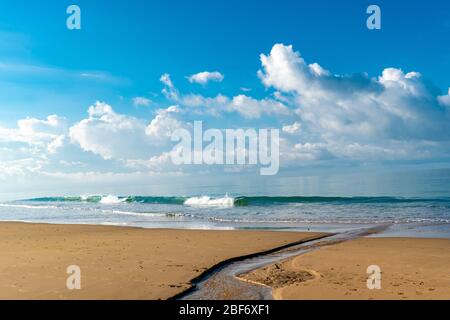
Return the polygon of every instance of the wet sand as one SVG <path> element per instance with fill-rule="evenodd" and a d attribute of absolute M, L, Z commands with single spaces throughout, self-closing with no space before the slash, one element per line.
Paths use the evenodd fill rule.
<path fill-rule="evenodd" d="M 213 266 L 225 260 L 232 258 L 268 250 L 291 243 L 322 236 L 322 233 L 303 233 L 252 231 L 212 231 L 162 230 L 101 226 L 28 224 L 22 223 L 0 223 L 0 299 L 167 299 L 189 288 L 191 280 Z M 81 268 L 81 290 L 67 290 L 66 283 L 68 276 L 67 267 L 75 264 Z"/>
<path fill-rule="evenodd" d="M 252 282 L 262 283 L 273 288 L 273 294 L 276 299 L 301 300 L 316 299 L 336 299 L 340 300 L 353 299 L 401 299 L 450 299 L 450 239 L 389 238 L 361 238 L 339 244 L 328 246 L 264 268 L 245 274 L 244 278 Z M 367 285 L 367 268 L 372 265 L 378 265 L 381 269 L 381 290 L 368 290 Z"/>

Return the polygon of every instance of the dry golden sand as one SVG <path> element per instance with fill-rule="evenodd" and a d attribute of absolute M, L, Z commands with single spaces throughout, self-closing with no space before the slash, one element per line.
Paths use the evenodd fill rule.
<path fill-rule="evenodd" d="M 177 230 L 155 230 L 103 226 L 57 225 L 13 223 L 0 223 L 0 299 L 166 299 L 190 287 L 190 281 L 215 264 L 231 258 L 263 251 L 291 243 L 324 235 L 317 233 L 264 232 L 250 231 L 199 231 Z M 78 265 L 81 269 L 81 290 L 70 291 L 66 288 L 67 270 L 68 265 Z"/>
<path fill-rule="evenodd" d="M 294 258 L 278 264 L 278 279 L 270 279 L 278 285 L 273 285 L 275 298 L 292 300 L 305 299 L 450 299 L 450 239 L 386 238 L 362 238 L 323 248 Z M 368 276 L 367 267 L 371 265 L 378 265 L 382 270 L 381 290 L 368 290 L 366 283 Z M 254 272 L 244 276 L 254 281 L 257 280 L 263 283 L 267 280 L 267 276 L 273 271 L 274 265 Z M 301 273 L 306 271 L 316 276 L 311 280 L 305 280 Z M 289 279 L 282 275 L 289 275 Z"/>

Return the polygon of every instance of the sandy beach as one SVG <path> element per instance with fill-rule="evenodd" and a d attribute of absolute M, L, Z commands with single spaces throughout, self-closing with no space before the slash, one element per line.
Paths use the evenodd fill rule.
<path fill-rule="evenodd" d="M 215 231 L 148 229 L 106 226 L 9 223 L 0 223 L 0 299 L 167 299 L 191 287 L 191 281 L 213 266 L 228 259 L 265 251 L 296 242 L 309 240 L 326 235 L 322 233 L 308 233 L 253 231 Z M 301 300 L 316 299 L 450 299 L 450 239 L 388 238 L 360 238 L 342 243 L 323 247 L 317 250 L 275 264 L 242 276 L 246 280 L 272 287 L 275 299 Z M 378 265 L 382 271 L 381 290 L 369 290 L 366 285 L 368 275 L 366 271 L 369 265 Z M 66 286 L 67 268 L 72 264 L 81 268 L 81 290 L 68 290 Z"/>
<path fill-rule="evenodd" d="M 244 275 L 247 280 L 266 284 L 273 288 L 273 294 L 276 299 L 300 300 L 317 299 L 361 299 L 365 300 L 374 299 L 450 299 L 450 239 L 389 238 L 361 238 L 354 240 L 322 248 L 288 260 Z M 368 290 L 366 282 L 368 277 L 367 268 L 372 265 L 378 265 L 381 270 L 381 290 Z"/>
<path fill-rule="evenodd" d="M 268 250 L 291 243 L 314 238 L 323 235 L 318 233 L 269 232 L 249 231 L 214 231 L 158 230 L 103 226 L 30 224 L 20 223 L 0 223 L 0 299 L 167 299 L 190 287 L 190 281 L 209 268 L 227 259 Z M 81 269 L 81 290 L 67 290 L 66 281 L 69 276 L 66 272 L 69 265 L 78 265 Z"/>

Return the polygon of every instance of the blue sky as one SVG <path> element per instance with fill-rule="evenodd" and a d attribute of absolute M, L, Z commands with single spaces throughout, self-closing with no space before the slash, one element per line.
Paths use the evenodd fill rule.
<path fill-rule="evenodd" d="M 270 127 L 285 128 L 286 150 L 296 148 L 300 154 L 286 155 L 285 167 L 298 173 L 305 167 L 331 167 L 337 170 L 351 166 L 416 163 L 448 163 L 450 150 L 447 136 L 450 77 L 450 3 L 435 1 L 237 1 L 176 1 L 46 0 L 37 2 L 19 0 L 0 3 L 0 132 L 5 137 L 1 140 L 0 179 L 17 182 L 17 175 L 24 177 L 33 176 L 37 184 L 52 177 L 60 180 L 91 174 L 101 181 L 104 174 L 135 175 L 155 169 L 151 166 L 135 167 L 136 162 L 162 156 L 170 147 L 167 142 L 141 141 L 141 132 L 126 132 L 127 142 L 111 135 L 108 145 L 98 149 L 99 141 L 88 140 L 94 135 L 108 137 L 87 112 L 92 105 L 98 117 L 111 115 L 105 105 L 110 107 L 113 121 L 127 122 L 137 130 L 151 126 L 179 126 L 203 119 L 210 127 Z M 366 7 L 377 3 L 382 9 L 382 29 L 374 31 L 366 28 Z M 76 3 L 82 11 L 82 30 L 66 29 L 66 7 Z M 204 71 L 220 73 L 223 79 L 202 84 L 189 82 L 187 77 Z M 292 88 L 278 79 L 286 76 L 276 62 L 285 61 L 297 75 L 291 80 L 298 85 Z M 324 75 L 302 74 L 303 67 L 315 63 L 328 72 Z M 162 74 L 169 74 L 173 87 L 161 82 Z M 140 144 L 149 142 L 149 152 L 137 152 Z M 157 169 L 158 174 L 171 174 L 173 170 L 164 166 Z M 307 99 L 316 94 L 327 98 L 320 102 Z M 177 94 L 177 99 L 162 93 L 163 88 Z M 349 111 L 345 104 L 355 100 L 356 109 Z M 280 109 L 267 111 L 280 105 L 292 111 L 288 114 Z M 337 99 L 342 102 L 335 109 L 329 103 Z M 261 53 L 269 59 L 269 64 L 261 63 Z M 181 112 L 167 111 L 170 106 L 177 106 Z M 126 142 L 130 144 L 130 149 L 117 146 Z M 392 82 L 401 87 L 404 94 L 394 88 Z M 22 130 L 18 120 L 33 119 L 22 123 Z M 295 131 L 296 124 L 304 129 Z M 410 72 L 420 73 L 420 79 Z M 349 151 L 343 155 L 337 149 Z M 123 153 L 134 156 L 127 159 Z"/>
<path fill-rule="evenodd" d="M 292 44 L 309 61 L 313 60 L 339 74 L 366 72 L 375 76 L 386 66 L 393 66 L 406 70 L 418 70 L 442 90 L 446 90 L 450 82 L 450 73 L 443 70 L 450 67 L 450 49 L 447 41 L 450 30 L 450 4 L 440 1 L 382 1 L 383 27 L 379 33 L 365 29 L 366 9 L 370 1 L 277 1 L 275 5 L 272 1 L 174 1 L 76 1 L 82 10 L 83 30 L 74 32 L 65 29 L 66 9 L 70 1 L 49 0 L 38 3 L 19 0 L 0 4 L 1 59 L 72 70 L 96 70 L 106 72 L 124 80 L 122 86 L 97 86 L 82 94 L 84 104 L 96 99 L 117 102 L 119 96 L 130 97 L 160 91 L 159 76 L 164 73 L 169 72 L 182 89 L 193 90 L 183 80 L 184 76 L 203 70 L 219 70 L 226 75 L 227 81 L 210 89 L 232 94 L 241 87 L 252 87 L 259 95 L 265 92 L 255 75 L 259 67 L 258 55 L 267 51 L 276 43 Z M 51 106 L 38 108 L 21 106 L 16 115 L 1 110 L 1 119 L 11 119 L 30 111 L 43 115 L 47 112 L 55 112 L 57 107 Z M 48 90 L 69 91 L 58 79 L 48 85 Z M 78 117 L 84 108 L 69 111 Z M 39 88 L 37 81 L 25 84 Z"/>

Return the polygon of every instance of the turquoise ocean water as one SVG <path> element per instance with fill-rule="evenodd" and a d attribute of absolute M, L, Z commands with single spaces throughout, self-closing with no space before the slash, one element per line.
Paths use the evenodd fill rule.
<path fill-rule="evenodd" d="M 271 191 L 267 192 L 268 185 L 260 184 L 251 191 L 245 185 L 237 189 L 224 184 L 214 187 L 207 186 L 203 190 L 193 189 L 192 194 L 173 196 L 143 196 L 108 194 L 97 195 L 51 196 L 4 202 L 0 203 L 0 221 L 7 221 L 79 224 L 94 224 L 159 228 L 214 229 L 243 229 L 332 231 L 337 232 L 370 225 L 389 225 L 386 234 L 400 236 L 407 235 L 441 237 L 450 237 L 450 170 L 433 170 L 411 175 L 384 175 L 358 177 L 317 179 L 311 178 L 304 180 L 288 177 L 282 178 L 270 186 Z"/>

